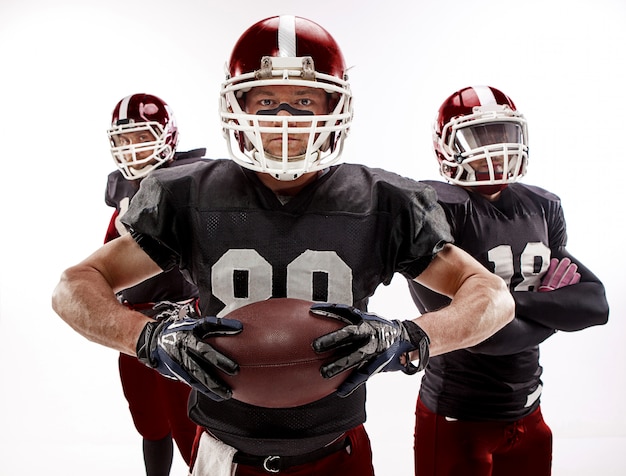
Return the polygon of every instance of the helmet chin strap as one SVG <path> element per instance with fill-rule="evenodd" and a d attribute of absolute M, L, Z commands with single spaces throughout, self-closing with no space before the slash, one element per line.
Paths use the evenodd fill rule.
<path fill-rule="evenodd" d="M 301 170 L 301 161 L 305 158 L 306 154 L 299 154 L 301 155 L 289 157 L 289 161 L 287 163 L 287 168 L 284 170 L 277 168 L 270 167 L 262 171 L 271 175 L 278 180 L 283 181 L 289 181 L 297 179 L 307 171 L 294 172 L 295 169 Z M 281 157 L 265 152 L 265 158 L 266 162 L 274 163 L 282 165 L 284 163 Z M 315 152 L 315 156 L 319 156 L 319 152 Z M 255 151 L 255 155 L 260 153 Z M 293 167 L 290 169 L 290 165 Z"/>
<path fill-rule="evenodd" d="M 265 152 L 265 157 L 269 160 L 275 162 L 281 163 L 283 162 L 282 157 L 277 156 L 272 154 L 268 152 Z M 293 161 L 293 162 L 302 160 L 305 158 L 305 154 L 299 154 L 301 155 L 294 156 L 290 156 L 287 163 Z"/>

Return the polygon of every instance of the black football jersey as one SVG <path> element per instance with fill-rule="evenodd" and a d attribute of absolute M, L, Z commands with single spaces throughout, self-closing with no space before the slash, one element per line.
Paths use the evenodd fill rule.
<path fill-rule="evenodd" d="M 182 301 L 199 296 L 196 286 L 184 278 L 178 269 L 173 269 L 149 279 L 133 287 L 124 290 L 117 294 L 120 301 L 132 305 L 146 304 L 161 301 Z M 131 200 L 138 190 L 141 180 L 130 181 L 125 179 L 119 170 L 109 173 L 105 195 L 105 203 L 115 209 L 110 225 L 105 238 L 105 243 L 128 232 L 121 221 L 127 210 Z M 195 162 L 202 159 L 206 149 L 196 149 L 188 152 L 176 152 L 174 161 L 164 165 L 164 167 L 173 167 Z"/>
<path fill-rule="evenodd" d="M 141 247 L 165 270 L 177 266 L 199 287 L 201 309 L 204 315 L 224 316 L 234 309 L 255 301 L 281 297 L 350 304 L 365 310 L 370 297 L 381 283 L 388 284 L 396 271 L 411 279 L 420 274 L 446 242 L 451 240 L 447 221 L 430 187 L 382 170 L 347 163 L 332 167 L 290 200 L 282 200 L 260 182 L 256 174 L 229 160 L 214 160 L 155 172 L 145 179 L 123 220 Z M 330 396 L 306 406 L 288 409 L 271 409 L 255 407 L 233 400 L 217 403 L 200 393 L 192 391 L 190 413 L 193 420 L 208 429 L 228 444 L 253 454 L 300 453 L 317 448 L 365 420 L 365 389 L 361 387 L 347 398 Z"/>
<path fill-rule="evenodd" d="M 491 202 L 458 186 L 440 182 L 428 182 L 437 192 L 438 198 L 448 217 L 455 243 L 474 257 L 492 272 L 502 277 L 509 287 L 516 302 L 516 319 L 502 331 L 475 348 L 453 352 L 431 358 L 422 380 L 420 396 L 427 407 L 440 415 L 465 420 L 516 420 L 532 412 L 538 406 L 542 387 L 538 344 L 559 328 L 555 323 L 558 319 L 589 320 L 584 306 L 577 317 L 575 312 L 551 311 L 558 306 L 557 293 L 534 293 L 548 268 L 551 257 L 563 256 L 567 239 L 565 221 L 559 198 L 540 188 L 522 184 L 510 184 L 502 193 L 498 201 Z M 408 282 L 416 305 L 423 312 L 433 311 L 449 304 L 449 299 L 433 292 L 414 282 Z M 598 279 L 581 266 L 586 280 L 592 281 Z M 593 324 L 585 321 L 582 327 Z M 565 296 L 561 295 L 561 305 Z"/>

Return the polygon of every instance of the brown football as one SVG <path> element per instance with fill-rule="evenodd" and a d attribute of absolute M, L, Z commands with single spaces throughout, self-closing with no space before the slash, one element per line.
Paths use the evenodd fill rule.
<path fill-rule="evenodd" d="M 243 331 L 236 336 L 211 337 L 206 340 L 217 350 L 235 360 L 240 366 L 239 374 L 232 376 L 222 374 L 223 379 L 233 389 L 233 398 L 248 404 L 269 408 L 288 408 L 307 404 L 329 395 L 345 380 L 350 372 L 344 372 L 330 379 L 324 379 L 320 373 L 320 366 L 333 360 L 332 352 L 317 354 L 312 347 L 313 340 L 320 336 L 344 327 L 345 323 L 329 318 L 315 315 L 310 312 L 311 301 L 287 298 L 276 298 L 250 304 L 230 312 L 226 317 L 243 322 Z"/>

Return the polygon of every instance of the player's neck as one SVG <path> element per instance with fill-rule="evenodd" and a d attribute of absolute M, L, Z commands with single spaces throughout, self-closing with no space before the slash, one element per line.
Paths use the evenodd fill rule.
<path fill-rule="evenodd" d="M 472 187 L 462 187 L 464 188 L 468 191 L 480 196 L 487 200 L 487 201 L 494 202 L 500 199 L 502 192 L 502 190 L 496 192 L 491 194 L 483 193 L 480 192 Z"/>
<path fill-rule="evenodd" d="M 494 202 L 500 199 L 501 195 L 501 191 L 498 191 L 498 192 L 491 194 L 490 194 L 479 193 L 482 197 L 491 202 Z"/>
<path fill-rule="evenodd" d="M 294 196 L 300 192 L 306 185 L 317 179 L 318 172 L 312 172 L 303 175 L 296 180 L 288 181 L 281 181 L 274 178 L 270 175 L 266 173 L 256 173 L 262 183 L 277 195 L 284 196 Z"/>

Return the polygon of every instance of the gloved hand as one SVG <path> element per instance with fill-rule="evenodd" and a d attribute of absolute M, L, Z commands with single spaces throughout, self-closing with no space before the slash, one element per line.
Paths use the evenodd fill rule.
<path fill-rule="evenodd" d="M 218 369 L 229 375 L 237 374 L 239 367 L 237 363 L 217 351 L 203 340 L 209 337 L 214 336 L 236 335 L 242 331 L 243 327 L 240 321 L 213 317 L 199 317 L 193 304 L 182 305 L 169 302 L 160 302 L 153 307 L 160 311 L 153 317 L 157 320 L 147 323 L 138 339 L 136 351 L 140 361 L 167 377 L 181 380 L 214 400 L 219 401 L 231 398 L 233 392 L 218 376 Z"/>
<path fill-rule="evenodd" d="M 313 343 L 313 347 L 316 352 L 320 353 L 338 349 L 340 357 L 336 360 L 323 366 L 320 370 L 323 378 L 330 378 L 339 373 L 354 368 L 349 377 L 342 383 L 337 392 L 340 397 L 348 396 L 371 376 L 382 371 L 395 371 L 400 370 L 408 374 L 413 374 L 423 369 L 428 362 L 430 341 L 425 332 L 412 321 L 389 321 L 374 314 L 368 313 L 347 305 L 338 304 L 316 303 L 311 306 L 311 313 L 336 319 L 349 324 L 343 328 L 318 338 Z M 409 357 L 409 352 L 417 349 L 421 352 L 419 366 L 413 365 Z"/>
<path fill-rule="evenodd" d="M 570 259 L 565 257 L 560 260 L 552 257 L 549 268 L 544 277 L 541 284 L 538 289 L 539 292 L 548 292 L 566 286 L 578 283 L 580 281 L 581 275 L 577 272 L 578 268 L 576 264 L 572 263 Z"/>

